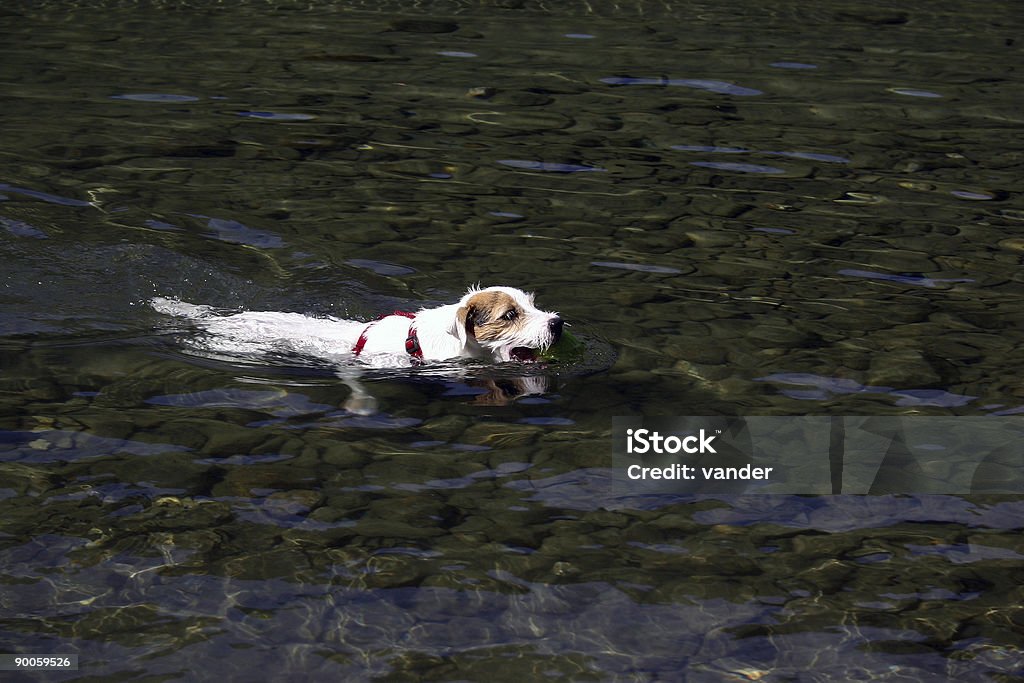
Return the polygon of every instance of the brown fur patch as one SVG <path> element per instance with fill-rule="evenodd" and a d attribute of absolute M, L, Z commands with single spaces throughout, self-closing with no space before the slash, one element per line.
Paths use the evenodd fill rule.
<path fill-rule="evenodd" d="M 512 335 L 525 322 L 523 312 L 512 297 L 504 292 L 484 291 L 470 297 L 466 306 L 458 312 L 459 319 L 464 321 L 467 332 L 480 341 L 495 341 Z M 516 312 L 510 321 L 504 318 L 510 311 Z"/>

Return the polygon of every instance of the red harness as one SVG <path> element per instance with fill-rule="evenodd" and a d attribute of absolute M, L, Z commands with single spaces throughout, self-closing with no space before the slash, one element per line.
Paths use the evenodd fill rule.
<path fill-rule="evenodd" d="M 384 318 L 392 316 L 400 316 L 414 320 L 410 324 L 408 334 L 405 343 L 405 348 L 408 354 L 418 360 L 423 360 L 423 352 L 419 342 L 415 327 L 415 314 L 404 311 L 394 311 L 393 313 L 381 316 L 376 320 L 369 323 L 364 327 L 359 337 L 352 350 L 353 355 L 357 357 L 359 356 L 367 342 L 367 335 L 371 327 L 378 321 Z"/>

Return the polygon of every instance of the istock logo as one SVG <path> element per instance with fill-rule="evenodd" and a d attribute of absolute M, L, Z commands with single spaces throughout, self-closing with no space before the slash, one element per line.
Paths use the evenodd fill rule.
<path fill-rule="evenodd" d="M 626 429 L 627 441 L 627 453 L 632 454 L 676 454 L 683 451 L 688 454 L 705 453 L 718 453 L 711 444 L 717 435 L 707 435 L 703 428 L 699 429 L 699 434 L 686 436 L 681 438 L 675 435 L 663 436 L 658 432 L 645 429 L 631 429 Z M 721 434 L 721 430 L 716 430 L 716 434 Z"/>

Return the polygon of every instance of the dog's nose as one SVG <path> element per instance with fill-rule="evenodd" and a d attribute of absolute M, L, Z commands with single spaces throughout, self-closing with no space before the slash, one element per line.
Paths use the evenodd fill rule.
<path fill-rule="evenodd" d="M 561 335 L 563 327 L 563 320 L 559 317 L 554 317 L 548 321 L 548 327 L 552 337 L 553 342 L 557 342 Z"/>

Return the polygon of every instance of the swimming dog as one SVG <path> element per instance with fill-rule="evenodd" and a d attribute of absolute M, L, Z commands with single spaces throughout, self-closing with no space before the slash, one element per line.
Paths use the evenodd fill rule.
<path fill-rule="evenodd" d="M 339 367 L 339 376 L 354 392 L 346 408 L 361 413 L 373 412 L 375 406 L 363 405 L 360 400 L 373 401 L 356 380 L 358 366 L 399 367 L 449 359 L 472 358 L 496 362 L 531 362 L 561 338 L 564 320 L 555 312 L 543 311 L 534 306 L 534 295 L 512 287 L 497 286 L 484 288 L 473 287 L 456 303 L 411 312 L 397 311 L 368 322 L 330 318 L 317 318 L 295 313 L 271 312 L 247 312 L 220 314 L 209 307 L 163 298 L 152 299 L 151 305 L 159 312 L 189 319 L 208 334 L 202 346 L 223 353 L 245 355 L 273 353 L 295 353 L 327 359 Z"/>

